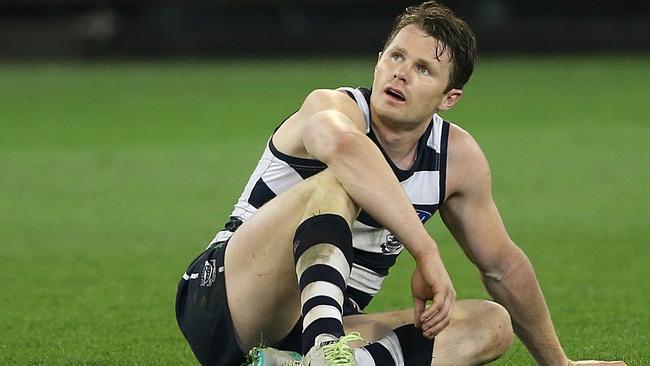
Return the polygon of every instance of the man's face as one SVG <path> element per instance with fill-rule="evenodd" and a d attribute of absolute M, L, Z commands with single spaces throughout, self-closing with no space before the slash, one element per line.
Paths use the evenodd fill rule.
<path fill-rule="evenodd" d="M 371 98 L 371 107 L 377 118 L 385 123 L 420 124 L 429 121 L 434 112 L 449 109 L 462 96 L 462 91 L 455 89 L 445 92 L 453 66 L 447 50 L 437 59 L 438 40 L 421 31 L 416 25 L 408 25 L 398 32 L 393 40 L 379 57 L 374 73 L 373 92 Z"/>

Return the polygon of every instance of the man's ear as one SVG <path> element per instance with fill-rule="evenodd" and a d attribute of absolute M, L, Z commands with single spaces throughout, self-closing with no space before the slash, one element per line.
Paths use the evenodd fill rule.
<path fill-rule="evenodd" d="M 455 88 L 448 91 L 443 98 L 437 108 L 440 111 L 445 111 L 451 109 L 461 98 L 464 92 L 460 89 L 455 89 Z"/>
<path fill-rule="evenodd" d="M 380 60 L 382 55 L 383 55 L 383 51 L 379 51 L 381 52 L 378 52 L 377 62 L 374 69 L 374 74 L 376 74 L 377 68 L 377 66 Z"/>

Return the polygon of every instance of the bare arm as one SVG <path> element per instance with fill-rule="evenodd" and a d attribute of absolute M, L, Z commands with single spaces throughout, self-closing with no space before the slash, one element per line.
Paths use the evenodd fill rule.
<path fill-rule="evenodd" d="M 420 317 L 425 321 L 429 336 L 435 335 L 447 325 L 455 297 L 455 292 L 438 253 L 437 245 L 425 230 L 404 191 L 379 149 L 365 134 L 365 124 L 363 116 L 357 105 L 346 95 L 338 91 L 326 90 L 316 90 L 307 97 L 300 110 L 285 123 L 275 134 L 274 142 L 281 151 L 296 156 L 306 156 L 315 158 L 325 163 L 338 179 L 352 199 L 362 208 L 398 237 L 415 259 L 427 284 L 432 287 L 433 303 Z M 423 308 L 425 299 L 420 299 Z M 385 207 L 390 202 L 390 208 Z"/>
<path fill-rule="evenodd" d="M 507 233 L 491 194 L 491 176 L 487 162 L 477 143 L 465 132 L 455 126 L 451 131 L 449 156 L 448 185 L 455 187 L 441 209 L 441 217 L 469 258 L 479 269 L 483 283 L 491 296 L 509 311 L 515 332 L 527 348 L 539 365 L 606 365 L 600 362 L 574 363 L 567 358 L 557 336 L 543 295 L 530 262 L 524 253 L 510 238 Z M 624 363 L 614 363 L 610 365 L 624 365 Z"/>

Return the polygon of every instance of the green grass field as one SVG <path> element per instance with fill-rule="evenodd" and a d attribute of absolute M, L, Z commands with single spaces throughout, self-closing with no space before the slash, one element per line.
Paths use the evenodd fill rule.
<path fill-rule="evenodd" d="M 223 224 L 275 125 L 299 106 L 302 97 L 313 88 L 371 84 L 372 59 L 207 63 L 132 63 L 0 65 L 0 365 L 189 365 L 196 364 L 176 325 L 173 308 L 177 282 L 186 267 Z M 471 132 L 485 150 L 493 169 L 495 198 L 513 239 L 526 251 L 535 266 L 565 349 L 574 358 L 625 359 L 629 365 L 650 365 L 650 310 L 649 172 L 650 57 L 595 58 L 575 57 L 482 59 L 459 107 L 445 116 Z M 440 245 L 460 298 L 487 298 L 475 272 L 437 218 L 429 228 Z M 411 306 L 407 283 L 412 262 L 405 253 L 371 310 Z M 521 344 L 517 343 L 497 365 L 533 365 Z"/>

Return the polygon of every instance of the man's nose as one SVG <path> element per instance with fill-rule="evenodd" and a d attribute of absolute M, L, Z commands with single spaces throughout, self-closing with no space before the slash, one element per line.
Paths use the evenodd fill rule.
<path fill-rule="evenodd" d="M 404 70 L 404 66 L 400 66 L 396 68 L 394 72 L 394 78 L 402 81 L 403 82 L 407 82 L 407 78 L 405 68 Z"/>

